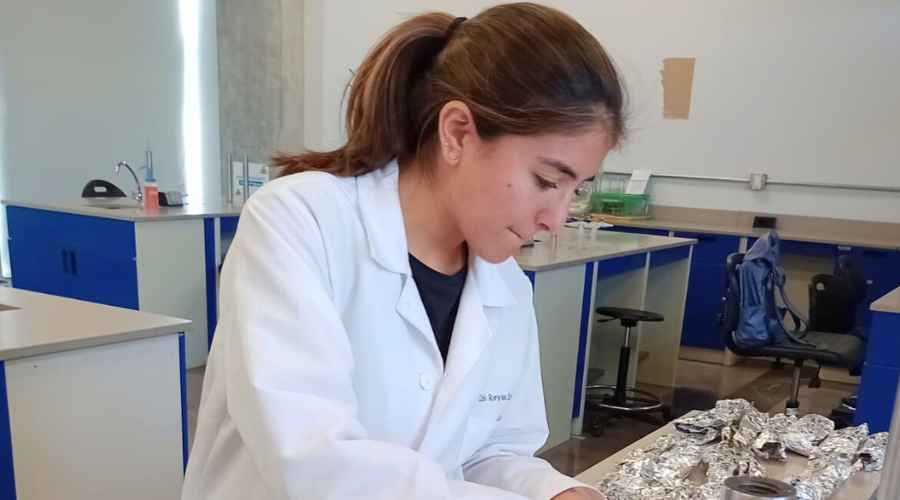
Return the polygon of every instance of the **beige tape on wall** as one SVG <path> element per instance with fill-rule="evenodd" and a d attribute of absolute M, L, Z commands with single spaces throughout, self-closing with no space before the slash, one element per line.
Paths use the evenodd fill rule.
<path fill-rule="evenodd" d="M 688 119 L 690 110 L 693 78 L 695 62 L 695 58 L 665 58 L 661 72 L 664 99 L 663 106 L 663 119 Z"/>

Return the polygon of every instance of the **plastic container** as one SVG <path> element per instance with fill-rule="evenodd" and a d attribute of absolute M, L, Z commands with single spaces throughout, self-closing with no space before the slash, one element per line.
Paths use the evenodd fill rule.
<path fill-rule="evenodd" d="M 594 213 L 606 214 L 621 217 L 645 217 L 649 215 L 649 197 L 647 194 L 635 195 L 626 194 L 619 192 L 602 192 L 598 193 L 594 193 L 591 198 L 591 211 Z"/>
<path fill-rule="evenodd" d="M 143 189 L 144 190 L 143 197 L 144 209 L 159 209 L 159 189 L 153 172 L 152 155 L 150 151 L 146 151 L 147 163 L 144 168 L 145 170 L 145 177 Z"/>

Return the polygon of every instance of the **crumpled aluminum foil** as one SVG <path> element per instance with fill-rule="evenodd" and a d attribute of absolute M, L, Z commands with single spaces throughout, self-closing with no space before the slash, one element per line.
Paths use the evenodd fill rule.
<path fill-rule="evenodd" d="M 724 441 L 704 449 L 702 461 L 707 467 L 706 477 L 708 483 L 721 484 L 729 477 L 742 475 L 765 476 L 765 469 L 754 454 L 749 448 L 738 448 Z"/>
<path fill-rule="evenodd" d="M 870 435 L 862 444 L 858 452 L 859 460 L 864 471 L 869 472 L 880 471 L 883 465 L 889 437 L 889 433 L 885 432 Z"/>
<path fill-rule="evenodd" d="M 834 421 L 821 415 L 815 414 L 808 414 L 803 417 L 798 419 L 789 426 L 782 438 L 783 443 L 787 449 L 801 455 L 808 457 L 813 455 L 818 445 L 833 431 L 835 426 Z"/>
<path fill-rule="evenodd" d="M 724 428 L 735 425 L 749 409 L 753 409 L 753 405 L 744 399 L 720 400 L 713 409 L 681 417 L 673 422 L 673 426 L 697 444 L 705 444 L 717 440 Z"/>
<path fill-rule="evenodd" d="M 783 462 L 787 460 L 786 449 L 783 439 L 787 431 L 796 421 L 796 417 L 778 414 L 773 417 L 769 418 L 764 428 L 750 446 L 758 457 L 770 460 L 775 460 Z"/>
<path fill-rule="evenodd" d="M 611 500 L 719 500 L 724 496 L 724 479 L 738 475 L 765 476 L 765 468 L 759 459 L 786 460 L 787 450 L 809 457 L 806 470 L 787 481 L 797 489 L 798 500 L 827 500 L 841 484 L 859 470 L 873 471 L 881 469 L 888 439 L 887 432 L 870 436 L 866 425 L 836 430 L 831 420 L 818 415 L 808 415 L 801 418 L 779 414 L 772 417 L 757 410 L 745 400 L 725 400 L 717 403 L 714 409 L 678 419 L 673 423 L 680 432 L 661 437 L 648 448 L 636 450 L 596 486 Z M 688 478 L 700 463 L 706 467 L 706 482 L 700 486 Z M 719 443 L 709 443 L 721 437 Z"/>
<path fill-rule="evenodd" d="M 820 462 L 821 468 L 813 470 L 809 469 L 803 474 L 787 481 L 797 489 L 797 500 L 827 500 L 833 492 L 862 467 L 859 463 L 852 463 L 838 459 L 828 463 Z"/>
<path fill-rule="evenodd" d="M 855 427 L 848 427 L 831 432 L 820 444 L 812 455 L 808 466 L 810 470 L 822 469 L 836 461 L 851 463 L 856 460 L 860 446 L 868 437 L 868 427 L 865 423 Z"/>
<path fill-rule="evenodd" d="M 734 434 L 732 440 L 736 446 L 743 448 L 750 448 L 757 437 L 767 425 L 769 420 L 768 414 L 759 411 L 754 408 L 750 408 L 745 412 L 740 421 L 738 429 Z"/>
<path fill-rule="evenodd" d="M 701 461 L 703 450 L 689 439 L 677 434 L 661 436 L 648 450 L 636 450 L 611 473 L 604 478 L 597 486 L 611 500 L 640 498 L 644 500 L 650 499 L 669 500 L 692 499 L 694 486 L 684 480 Z"/>
<path fill-rule="evenodd" d="M 824 440 L 814 450 L 803 474 L 790 480 L 791 484 L 797 488 L 798 500 L 824 500 L 830 497 L 834 491 L 855 473 L 863 468 L 863 463 L 858 459 L 862 444 L 867 442 L 868 436 L 868 428 L 866 424 L 855 427 L 848 427 L 830 432 Z"/>

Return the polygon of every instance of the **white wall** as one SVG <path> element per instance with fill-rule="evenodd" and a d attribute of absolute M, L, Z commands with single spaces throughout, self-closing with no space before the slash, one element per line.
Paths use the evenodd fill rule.
<path fill-rule="evenodd" d="M 571 14 L 599 38 L 624 73 L 632 102 L 631 137 L 621 152 L 610 156 L 605 167 L 618 172 L 647 167 L 662 173 L 716 176 L 745 177 L 751 172 L 764 172 L 779 180 L 900 186 L 900 65 L 898 61 L 900 4 L 894 0 L 847 2 L 840 0 L 727 0 L 596 2 L 544 1 Z M 495 1 L 397 0 L 363 3 L 340 0 L 308 0 L 306 5 L 305 142 L 309 148 L 334 147 L 342 142 L 340 99 L 350 73 L 381 34 L 407 16 L 429 10 L 450 10 L 453 15 L 472 16 Z M 762 192 L 751 192 L 743 185 L 655 179 L 651 191 L 657 204 L 900 222 L 900 194 L 772 186 Z M 661 60 L 667 57 L 696 57 L 690 120 L 662 120 Z"/>
<path fill-rule="evenodd" d="M 0 173 L 0 198 L 15 200 L 63 202 L 77 200 L 85 183 L 91 178 L 106 178 L 129 192 L 134 183 L 126 171 L 116 177 L 112 172 L 117 161 L 126 160 L 134 167 L 143 165 L 144 151 L 148 146 L 154 153 L 155 173 L 161 189 L 188 188 L 191 201 L 219 196 L 218 98 L 215 9 L 215 0 L 164 0 L 144 1 L 86 0 L 75 2 L 64 0 L 0 0 Z M 181 25 L 185 19 L 195 32 L 196 74 L 200 99 L 193 108 L 200 113 L 200 128 L 186 144 L 183 132 L 183 105 L 186 94 L 184 47 Z M 184 157 L 202 147 L 201 164 L 185 164 Z M 193 172 L 202 172 L 203 179 L 195 183 L 185 180 Z M 180 12 L 194 12 L 196 16 L 181 20 Z"/>

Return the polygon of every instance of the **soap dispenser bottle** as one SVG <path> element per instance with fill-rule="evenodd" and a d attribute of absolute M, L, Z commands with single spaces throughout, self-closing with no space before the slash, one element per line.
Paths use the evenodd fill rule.
<path fill-rule="evenodd" d="M 154 175 L 152 159 L 152 152 L 148 150 L 146 153 L 145 177 L 143 202 L 144 201 L 144 209 L 159 209 L 159 193 L 157 181 Z"/>

